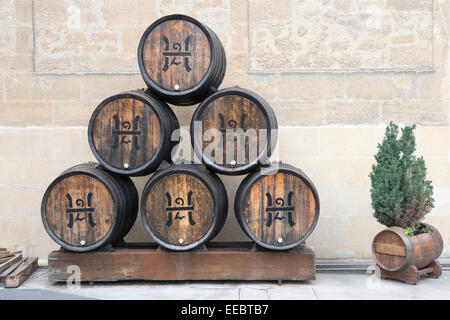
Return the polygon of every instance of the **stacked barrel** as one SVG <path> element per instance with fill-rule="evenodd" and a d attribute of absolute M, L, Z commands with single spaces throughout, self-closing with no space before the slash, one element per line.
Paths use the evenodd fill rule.
<path fill-rule="evenodd" d="M 228 199 L 225 187 L 218 175 L 248 175 L 241 184 L 236 195 L 234 208 L 236 217 L 244 232 L 259 245 L 272 250 L 285 250 L 298 246 L 313 232 L 319 216 L 319 198 L 316 188 L 303 171 L 283 163 L 269 163 L 269 159 L 276 145 L 278 125 L 274 111 L 261 96 L 249 90 L 237 87 L 218 90 L 226 71 L 225 51 L 217 35 L 209 28 L 191 17 L 171 14 L 156 21 L 143 33 L 138 50 L 138 65 L 148 89 L 122 92 L 104 100 L 93 112 L 88 128 L 89 145 L 99 164 L 90 163 L 78 165 L 63 172 L 48 188 L 43 198 L 41 210 L 44 225 L 51 238 L 67 250 L 80 252 L 98 249 L 106 245 L 119 243 L 135 223 L 139 205 L 138 194 L 130 176 L 141 176 L 153 174 L 146 183 L 140 201 L 141 218 L 146 230 L 153 240 L 167 249 L 180 251 L 193 249 L 203 245 L 217 235 L 225 223 L 228 210 Z M 170 138 L 179 127 L 178 120 L 168 103 L 181 106 L 199 104 L 193 115 L 190 128 L 192 146 L 203 164 L 186 164 L 176 165 L 171 162 L 171 151 L 177 142 Z"/>

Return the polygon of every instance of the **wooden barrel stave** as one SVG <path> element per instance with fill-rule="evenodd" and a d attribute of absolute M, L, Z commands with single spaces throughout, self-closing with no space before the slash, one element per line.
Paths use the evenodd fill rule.
<path fill-rule="evenodd" d="M 149 180 L 144 188 L 141 200 L 141 218 L 147 233 L 158 243 L 169 250 L 183 251 L 192 249 L 200 246 L 215 237 L 223 226 L 227 214 L 228 202 L 226 191 L 224 185 L 217 176 L 197 165 L 177 165 L 158 170 Z"/>
<path fill-rule="evenodd" d="M 212 93 L 211 88 L 218 88 L 225 77 L 226 61 L 225 51 L 218 37 L 211 29 L 192 18 L 184 15 L 175 14 L 160 18 L 147 28 L 140 41 L 138 51 L 138 63 L 143 78 L 151 92 L 163 100 L 172 104 L 184 106 L 196 104 Z"/>
<path fill-rule="evenodd" d="M 179 97 L 175 98 L 170 98 L 164 97 L 168 102 L 176 105 L 185 106 L 193 105 L 202 101 L 209 96 L 215 93 L 222 82 L 225 76 L 226 72 L 226 57 L 224 49 L 219 39 L 215 33 L 209 28 L 205 26 L 205 27 L 211 34 L 211 38 L 215 45 L 215 51 L 214 55 L 217 56 L 217 60 L 222 62 L 214 69 L 211 75 L 211 80 L 189 96 L 185 98 Z M 148 91 L 152 91 L 149 88 Z"/>
<path fill-rule="evenodd" d="M 96 163 L 86 163 L 69 168 L 59 175 L 50 185 L 45 193 L 42 201 L 41 210 L 42 221 L 47 232 L 54 241 L 69 251 L 84 252 L 95 250 L 109 244 L 113 244 L 120 241 L 135 221 L 138 208 L 138 200 L 136 188 L 129 178 L 113 174 L 101 168 Z"/>
<path fill-rule="evenodd" d="M 81 164 L 67 170 L 70 174 L 75 172 L 75 170 L 81 173 L 89 173 L 96 176 L 100 176 L 103 181 L 107 181 L 110 188 L 115 191 L 116 196 L 114 197 L 118 212 L 117 219 L 114 230 L 108 243 L 114 243 L 120 240 L 120 232 L 126 223 L 127 219 L 127 215 L 129 207 L 128 206 L 129 201 L 126 200 L 127 198 L 124 192 L 128 192 L 123 189 L 123 185 L 119 186 L 116 184 L 121 184 L 117 177 L 114 173 L 109 173 L 96 163 L 92 162 Z"/>
<path fill-rule="evenodd" d="M 255 170 L 259 166 L 267 162 L 277 143 L 277 132 L 278 126 L 275 114 L 267 102 L 254 92 L 238 87 L 234 87 L 218 91 L 210 96 L 199 105 L 192 118 L 190 127 L 191 137 L 191 142 L 196 153 L 211 170 L 220 174 L 233 175 L 245 174 Z M 217 152 L 221 152 L 219 161 L 204 153 L 215 141 L 204 141 L 204 137 L 211 129 L 222 133 L 223 149 L 217 148 Z M 238 159 L 239 153 L 236 142 L 234 142 L 233 160 L 227 159 L 233 155 L 227 155 L 227 145 L 226 132 L 234 133 L 229 129 L 235 129 L 236 136 L 243 135 L 244 147 L 242 151 L 245 159 Z M 265 130 L 264 141 L 260 141 L 261 130 Z M 195 127 L 201 122 L 201 132 Z M 235 165 L 230 161 L 236 161 Z"/>
<path fill-rule="evenodd" d="M 222 214 L 219 215 L 219 219 L 217 224 L 215 225 L 214 230 L 211 235 L 208 241 L 216 237 L 218 233 L 222 230 L 227 218 L 228 208 L 228 199 L 226 190 L 224 185 L 222 181 L 217 176 L 213 175 L 211 176 L 214 177 L 210 179 L 211 184 L 213 184 L 216 191 L 213 193 L 217 194 L 221 194 L 223 195 L 217 198 L 217 202 L 216 206 L 219 208 L 223 208 L 222 210 Z M 210 176 L 210 172 L 205 169 L 204 171 Z M 202 166 L 199 167 L 202 168 Z"/>
<path fill-rule="evenodd" d="M 443 249 L 443 244 L 441 235 L 434 227 L 427 225 L 434 231 L 431 233 L 425 233 L 414 236 L 408 236 L 403 233 L 403 229 L 399 227 L 390 227 L 383 230 L 375 236 L 372 245 L 372 252 L 379 265 L 384 269 L 388 271 L 403 271 L 412 265 L 420 269 L 430 265 L 433 261 L 439 257 Z M 403 248 L 402 253 L 398 248 Z"/>
<path fill-rule="evenodd" d="M 438 258 L 442 253 L 444 247 L 443 240 L 443 239 L 439 231 L 435 227 L 431 225 L 426 223 L 421 223 L 424 225 L 430 228 L 432 231 L 431 235 L 433 240 L 432 242 L 433 244 L 433 252 L 434 252 L 433 256 L 435 257 L 434 259 Z"/>
<path fill-rule="evenodd" d="M 235 215 L 243 231 L 256 243 L 266 248 L 274 250 L 287 250 L 295 247 L 306 240 L 313 231 L 318 220 L 320 208 L 320 203 L 317 191 L 308 177 L 299 169 L 284 163 L 274 164 L 269 168 L 263 168 L 247 176 L 240 185 L 236 194 L 235 203 Z"/>
<path fill-rule="evenodd" d="M 117 238 L 111 243 L 114 244 L 122 240 L 129 232 L 133 226 L 136 220 L 139 208 L 139 197 L 138 192 L 134 184 L 130 178 L 126 176 L 116 174 L 109 172 L 109 174 L 114 176 L 114 178 L 117 182 L 121 184 L 121 189 L 125 192 L 124 196 L 125 196 L 127 206 L 124 210 L 124 220 L 121 224 L 121 230 L 117 234 Z"/>
<path fill-rule="evenodd" d="M 112 172 L 132 176 L 138 176 L 150 174 L 155 170 L 163 160 L 170 161 L 170 153 L 176 142 L 171 140 L 172 133 L 179 128 L 179 124 L 174 113 L 167 104 L 139 90 L 120 93 L 106 99 L 95 109 L 90 120 L 88 130 L 89 145 L 94 155 L 103 167 Z"/>

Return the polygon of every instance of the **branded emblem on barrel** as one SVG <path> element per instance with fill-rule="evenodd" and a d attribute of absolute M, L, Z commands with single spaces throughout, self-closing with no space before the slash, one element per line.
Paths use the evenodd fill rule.
<path fill-rule="evenodd" d="M 92 201 L 93 193 L 89 192 L 87 196 L 86 203 L 83 199 L 78 199 L 75 201 L 76 207 L 73 207 L 73 201 L 71 195 L 67 192 L 66 196 L 68 203 L 68 207 L 65 212 L 69 214 L 69 222 L 67 226 L 72 229 L 74 222 L 77 222 L 86 220 L 86 215 L 87 213 L 87 218 L 90 226 L 93 227 L 96 225 L 93 220 L 92 214 L 95 210 L 92 206 Z M 83 217 L 80 216 L 83 212 L 85 216 Z M 73 217 L 76 212 L 76 218 Z"/>
<path fill-rule="evenodd" d="M 286 217 L 280 213 L 283 212 L 287 212 L 288 216 L 287 222 L 292 228 L 295 224 L 293 217 L 294 206 L 292 204 L 292 199 L 294 194 L 291 190 L 287 197 L 287 204 L 285 207 L 285 200 L 282 198 L 277 198 L 275 201 L 275 206 L 273 203 L 272 196 L 270 193 L 266 193 L 267 200 L 267 204 L 266 211 L 268 215 L 266 226 L 270 227 L 275 220 L 282 220 Z"/>
<path fill-rule="evenodd" d="M 220 126 L 219 130 L 224 134 L 225 134 L 227 129 L 225 127 L 225 121 L 224 117 L 222 113 L 219 113 L 218 116 L 220 120 Z M 232 129 L 236 129 L 237 127 L 237 123 L 234 119 L 230 119 L 227 123 L 231 130 Z M 245 120 L 245 119 L 247 116 L 244 112 L 241 116 L 240 121 L 240 128 L 242 129 L 244 128 Z"/>
<path fill-rule="evenodd" d="M 174 42 L 172 47 L 174 51 L 170 51 L 170 43 L 167 37 L 163 35 L 162 41 L 164 49 L 162 54 L 164 58 L 164 65 L 162 69 L 165 73 L 172 65 L 178 66 L 184 62 L 184 67 L 187 72 L 189 72 L 192 70 L 189 64 L 189 57 L 191 57 L 191 53 L 189 50 L 191 40 L 191 36 L 186 37 L 184 44 L 184 51 L 182 51 L 182 45 L 178 42 Z M 178 58 L 182 58 L 183 62 L 178 61 Z"/>
<path fill-rule="evenodd" d="M 112 136 L 111 147 L 116 149 L 121 144 L 126 144 L 130 143 L 129 136 L 131 136 L 133 144 L 132 145 L 136 150 L 140 149 L 139 141 L 140 131 L 139 127 L 140 125 L 140 121 L 141 117 L 138 115 L 133 119 L 131 124 L 129 121 L 121 121 L 118 113 L 113 116 L 114 125 L 114 129 L 112 131 Z"/>
<path fill-rule="evenodd" d="M 185 205 L 184 199 L 180 198 L 176 198 L 174 202 L 175 202 L 175 206 L 172 205 L 172 197 L 170 193 L 166 191 L 167 205 L 166 210 L 168 213 L 168 217 L 167 226 L 170 227 L 174 221 L 184 219 L 185 217 L 184 215 L 180 216 L 180 212 L 188 211 L 188 220 L 190 225 L 195 225 L 196 223 L 193 218 L 193 212 L 192 212 L 195 208 L 192 202 L 192 198 L 193 192 L 189 191 L 187 195 L 187 205 Z M 175 217 L 173 217 L 173 212 L 175 212 Z"/>

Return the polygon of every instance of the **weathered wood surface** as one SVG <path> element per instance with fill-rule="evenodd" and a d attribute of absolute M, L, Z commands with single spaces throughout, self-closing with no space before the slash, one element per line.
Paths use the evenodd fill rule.
<path fill-rule="evenodd" d="M 226 57 L 224 48 L 216 34 L 209 28 L 191 17 L 185 15 L 175 14 L 160 18 L 149 26 L 141 37 L 138 49 L 138 63 L 141 74 L 150 91 L 161 99 L 171 104 L 187 106 L 199 103 L 216 90 L 224 79 L 226 67 Z"/>
<path fill-rule="evenodd" d="M 155 27 L 149 34 L 145 41 L 143 55 L 143 60 L 146 72 L 152 81 L 166 90 L 181 91 L 189 89 L 197 85 L 205 76 L 209 68 L 211 61 L 211 48 L 206 34 L 196 25 L 188 21 L 182 20 L 168 20 Z"/>
<path fill-rule="evenodd" d="M 3 257 L 5 258 L 0 258 L 0 264 L 3 263 L 7 262 L 12 258 L 10 257 Z"/>
<path fill-rule="evenodd" d="M 247 98 L 236 95 L 223 96 L 215 100 L 208 105 L 199 116 L 199 119 L 202 123 L 202 131 L 198 132 L 196 139 L 202 142 L 202 151 L 211 144 L 217 144 L 217 140 L 210 141 L 202 138 L 206 136 L 208 131 L 217 130 L 223 135 L 221 144 L 217 145 L 211 153 L 209 160 L 223 167 L 236 169 L 242 166 L 247 165 L 257 159 L 259 155 L 258 148 L 265 145 L 267 141 L 267 134 L 261 135 L 260 130 L 267 130 L 268 126 L 268 121 L 260 108 L 254 102 Z"/>
<path fill-rule="evenodd" d="M 74 253 L 57 251 L 51 252 L 48 259 L 49 273 L 49 281 L 65 281 L 72 274 L 66 274 L 68 265 L 78 265 L 81 270 L 81 281 L 153 280 L 315 280 L 314 252 L 303 245 L 297 249 L 284 252 L 274 252 L 259 247 L 255 251 L 253 243 L 210 243 L 202 250 L 179 252 L 158 249 L 156 245 L 141 245 L 116 248 L 114 252 L 106 252 Z"/>
<path fill-rule="evenodd" d="M 142 167 L 152 159 L 160 147 L 162 134 L 160 122 L 157 116 L 151 107 L 139 99 L 134 99 L 130 97 L 118 98 L 107 103 L 97 112 L 93 116 L 92 140 L 95 148 L 101 160 L 115 168 L 131 170 Z"/>
<path fill-rule="evenodd" d="M 413 236 L 408 236 L 403 233 L 403 229 L 399 227 L 391 227 L 383 230 L 375 236 L 372 246 L 372 250 L 375 258 L 380 266 L 387 271 L 401 271 L 406 269 L 410 266 L 415 266 L 419 269 L 423 268 L 439 257 L 443 249 L 443 240 L 438 230 L 433 227 L 428 225 L 434 231 L 431 233 L 424 233 Z"/>
<path fill-rule="evenodd" d="M 274 112 L 265 100 L 254 92 L 238 87 L 234 87 L 221 90 L 215 93 L 202 102 L 196 110 L 193 116 L 190 127 L 193 145 L 197 155 L 203 159 L 205 163 L 210 169 L 219 173 L 233 175 L 248 173 L 252 171 L 267 160 L 276 144 L 278 126 Z"/>
<path fill-rule="evenodd" d="M 419 270 L 415 265 L 411 265 L 405 269 L 400 271 L 389 271 L 385 270 L 381 265 L 377 265 L 377 273 L 379 273 L 381 279 L 393 279 L 397 280 L 402 281 L 409 284 L 416 284 L 421 278 L 421 276 L 425 275 L 431 278 L 437 278 L 442 274 L 442 269 L 440 265 L 437 261 L 434 261 L 426 267 Z"/>
<path fill-rule="evenodd" d="M 74 166 L 66 170 L 53 181 L 47 189 L 44 195 L 41 206 L 41 215 L 44 227 L 52 239 L 67 250 L 83 252 L 97 249 L 120 240 L 128 233 L 135 221 L 139 204 L 137 190 L 130 178 L 112 173 L 95 163 L 90 162 Z"/>
<path fill-rule="evenodd" d="M 103 239 L 107 234 L 115 221 L 115 202 L 109 190 L 103 182 L 93 177 L 79 174 L 66 177 L 58 183 L 50 190 L 45 207 L 45 217 L 50 231 L 63 242 L 73 246 L 78 246 L 82 247 L 91 245 L 96 243 Z"/>
<path fill-rule="evenodd" d="M 6 261 L 1 264 L 0 265 L 0 273 L 4 272 L 6 270 L 12 265 L 18 261 L 20 261 L 22 258 L 22 254 L 18 254 L 11 258 L 10 258 Z"/>
<path fill-rule="evenodd" d="M 268 248 L 278 250 L 284 250 L 305 240 L 313 230 L 318 219 L 319 211 L 319 202 L 318 195 L 314 187 L 305 174 L 296 168 L 283 164 L 275 174 L 263 174 L 256 172 L 240 186 L 237 193 L 235 206 L 237 218 L 246 233 L 259 244 Z"/>
<path fill-rule="evenodd" d="M 5 252 L 1 252 L 0 254 L 0 258 L 12 257 L 17 254 L 22 253 L 22 251 L 17 251 L 11 252 L 7 251 Z"/>
<path fill-rule="evenodd" d="M 392 245 L 388 244 L 378 243 L 376 247 L 376 252 L 378 253 L 397 256 L 403 257 L 406 256 L 405 249 L 405 247 L 404 246 Z"/>
<path fill-rule="evenodd" d="M 202 181 L 197 178 L 187 174 L 177 174 L 163 177 L 150 189 L 146 203 L 146 219 L 148 224 L 154 235 L 163 241 L 175 245 L 188 245 L 197 241 L 203 237 L 211 227 L 215 214 L 213 196 L 208 188 Z"/>
<path fill-rule="evenodd" d="M 21 265 L 14 271 L 9 275 L 6 277 L 5 284 L 5 288 L 16 288 L 18 287 L 37 269 L 38 265 L 38 258 L 36 257 L 30 257 Z"/>
<path fill-rule="evenodd" d="M 245 220 L 252 234 L 256 235 L 260 240 L 271 245 L 284 244 L 289 244 L 297 241 L 305 235 L 311 228 L 313 224 L 315 216 L 316 202 L 311 190 L 302 180 L 295 176 L 284 173 L 280 173 L 276 175 L 264 176 L 255 184 L 251 188 L 244 214 Z M 271 204 L 267 204 L 269 196 Z M 269 212 L 268 209 L 275 209 Z"/>
<path fill-rule="evenodd" d="M 157 171 L 147 183 L 141 197 L 141 213 L 146 231 L 158 243 L 166 248 L 173 250 L 189 250 L 200 246 L 214 237 L 219 232 L 225 221 L 228 209 L 228 201 L 225 187 L 217 175 L 208 171 L 203 165 L 173 165 L 164 167 Z"/>
<path fill-rule="evenodd" d="M 27 258 L 23 258 L 20 254 L 20 259 L 16 260 L 15 261 L 15 262 L 10 265 L 7 269 L 2 272 L 0 272 L 0 281 L 5 281 L 6 277 L 19 267 L 19 266 L 27 260 Z"/>

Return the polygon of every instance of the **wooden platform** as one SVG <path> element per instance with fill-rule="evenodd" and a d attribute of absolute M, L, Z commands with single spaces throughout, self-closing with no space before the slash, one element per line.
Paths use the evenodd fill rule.
<path fill-rule="evenodd" d="M 431 278 L 438 278 L 442 273 L 442 269 L 438 261 L 433 261 L 430 265 L 422 269 L 419 269 L 415 266 L 410 266 L 406 269 L 401 271 L 390 271 L 384 270 L 381 266 L 377 264 L 378 271 L 381 279 L 393 279 L 397 280 L 402 281 L 409 284 L 416 284 L 421 278 L 421 276 L 427 276 Z"/>
<path fill-rule="evenodd" d="M 22 255 L 22 251 L 9 251 L 5 248 L 0 248 L 0 282 L 4 284 L 5 288 L 17 288 L 37 269 L 38 265 L 38 258 L 36 257 L 24 258 Z"/>
<path fill-rule="evenodd" d="M 201 249 L 193 251 L 179 252 L 168 251 L 152 244 L 139 245 L 135 244 L 129 244 L 107 250 L 84 253 L 78 253 L 59 251 L 51 252 L 48 259 L 49 281 L 66 281 L 71 274 L 67 272 L 67 268 L 72 265 L 80 266 L 82 282 L 130 280 L 278 280 L 315 280 L 314 262 L 315 262 L 314 252 L 303 244 L 297 248 L 286 251 L 270 251 L 257 246 L 252 243 L 244 242 L 242 243 L 211 243 Z"/>

